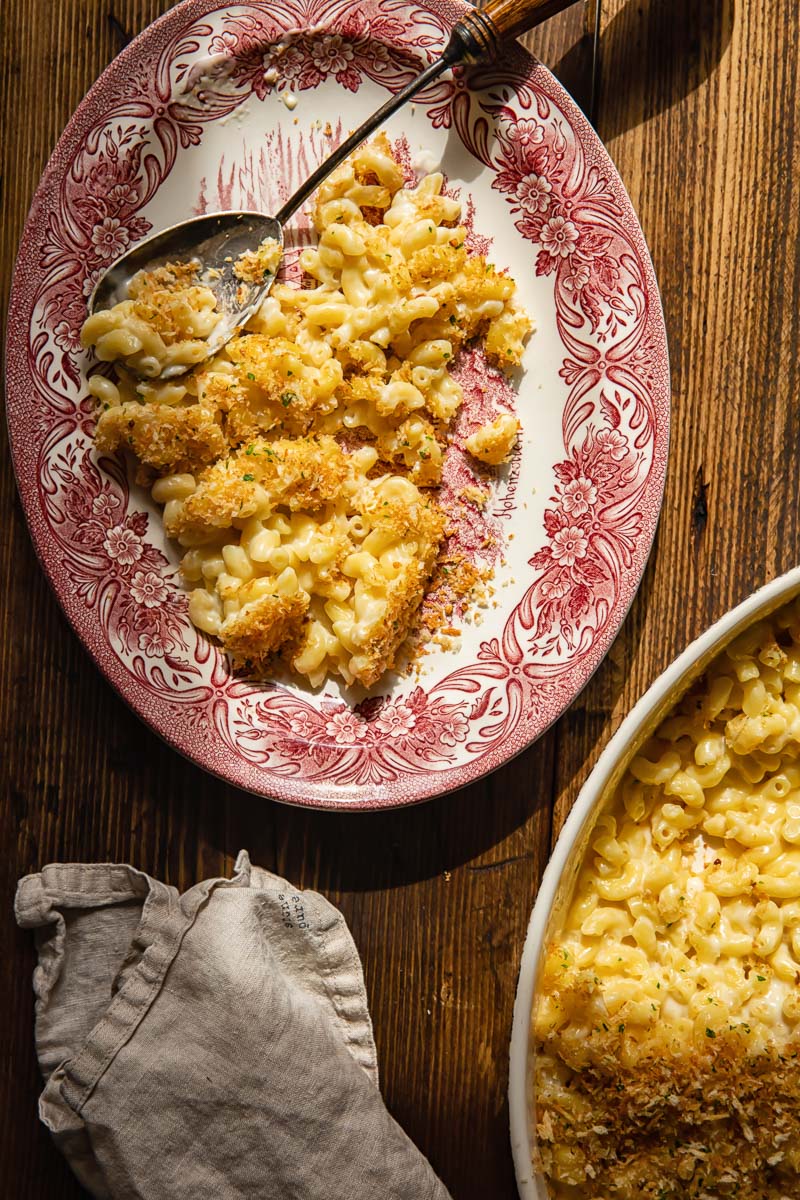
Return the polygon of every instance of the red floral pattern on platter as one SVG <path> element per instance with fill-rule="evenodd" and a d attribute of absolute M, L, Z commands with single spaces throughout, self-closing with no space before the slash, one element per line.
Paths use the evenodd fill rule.
<path fill-rule="evenodd" d="M 341 702 L 324 700 L 317 710 L 300 697 L 275 694 L 243 704 L 236 719 L 240 742 L 253 742 L 247 756 L 254 762 L 268 766 L 279 775 L 292 776 L 301 774 L 305 782 L 345 783 L 362 787 L 396 780 L 412 770 L 423 772 L 455 762 L 455 748 L 466 740 L 470 727 L 470 708 L 460 703 L 448 703 L 441 697 L 430 698 L 420 686 L 396 701 L 383 697 L 369 699 L 353 708 Z M 272 731 L 268 750 L 264 747 L 261 732 L 266 726 Z"/>
<path fill-rule="evenodd" d="M 426 9 L 398 0 L 250 0 L 230 7 L 213 0 L 184 0 L 122 53 L 83 102 L 54 153 L 33 203 L 16 270 L 9 335 L 9 424 L 21 495 L 42 562 L 72 623 L 110 680 L 141 715 L 184 753 L 239 785 L 297 803 L 358 807 L 410 802 L 465 784 L 519 751 L 561 713 L 601 660 L 634 594 L 656 525 L 666 460 L 669 389 L 664 331 L 657 290 L 643 238 L 612 164 L 581 114 L 545 69 L 514 48 L 504 64 L 432 84 L 418 101 L 433 129 L 451 129 L 479 162 L 519 234 L 520 256 L 530 246 L 531 271 L 553 282 L 553 309 L 560 347 L 564 457 L 553 467 L 543 537 L 497 636 L 480 644 L 476 658 L 423 686 L 402 685 L 358 704 L 234 677 L 221 653 L 193 629 L 158 527 L 132 491 L 118 461 L 96 461 L 91 447 L 94 403 L 84 397 L 78 334 L 91 288 L 109 260 L 149 231 L 154 200 L 183 155 L 197 152 L 210 125 L 277 91 L 311 92 L 324 83 L 356 96 L 365 80 L 396 92 L 437 52 L 463 6 L 448 0 L 432 0 Z M 460 366 L 469 393 L 463 420 L 478 412 L 481 399 L 501 409 L 508 401 L 469 355 Z M 517 456 L 491 515 L 494 529 L 515 526 L 521 465 Z M 222 161 L 208 191 L 225 185 Z M 288 137 L 284 147 L 290 158 L 300 144 Z"/>
<path fill-rule="evenodd" d="M 118 463 L 104 459 L 102 472 L 87 449 L 82 452 L 70 445 L 51 460 L 52 476 L 60 481 L 60 520 L 53 530 L 64 555 L 74 593 L 87 607 L 105 614 L 105 629 L 120 653 L 131 657 L 134 671 L 143 671 L 145 661 L 168 685 L 176 686 L 201 677 L 200 666 L 187 657 L 191 646 L 186 636 L 188 622 L 186 596 L 178 589 L 174 571 L 163 554 L 146 540 L 150 518 L 148 513 L 126 510 L 124 480 Z"/>
<path fill-rule="evenodd" d="M 324 17 L 327 23 L 331 17 L 331 6 L 323 3 L 289 3 L 282 6 L 286 11 L 272 19 L 264 14 L 236 14 L 226 18 L 224 31 L 209 41 L 209 52 L 220 57 L 220 72 L 263 100 L 273 91 L 303 91 L 316 88 L 330 78 L 353 93 L 357 92 L 365 77 L 396 89 L 398 76 L 411 80 L 418 71 L 417 61 L 409 49 L 425 50 L 437 46 L 440 40 L 435 33 L 415 39 L 406 49 L 404 22 L 389 6 L 340 7 L 340 18 L 336 23 L 337 32 L 330 32 L 322 26 L 317 34 L 309 34 L 309 23 Z M 286 15 L 295 15 L 295 23 L 287 22 Z"/>

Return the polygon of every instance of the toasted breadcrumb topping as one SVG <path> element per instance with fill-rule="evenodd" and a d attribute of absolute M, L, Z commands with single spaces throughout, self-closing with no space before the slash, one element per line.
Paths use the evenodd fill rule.
<path fill-rule="evenodd" d="M 241 281 L 260 285 L 267 277 L 276 275 L 281 260 L 282 248 L 278 241 L 273 238 L 265 238 L 254 251 L 245 251 L 236 261 L 233 268 L 235 276 Z"/>
<path fill-rule="evenodd" d="M 212 291 L 198 282 L 199 263 L 191 262 L 183 264 L 168 264 L 148 272 L 140 271 L 131 279 L 128 289 L 133 313 L 161 337 L 165 345 L 171 345 L 185 337 L 193 335 L 197 311 L 216 309 L 216 299 Z"/>
<path fill-rule="evenodd" d="M 198 404 L 183 407 L 127 402 L 101 413 L 97 422 L 95 439 L 98 451 L 109 454 L 120 448 L 130 449 L 139 460 L 157 471 L 181 472 L 198 469 L 219 459 L 228 449 L 222 428 L 208 409 Z"/>
<path fill-rule="evenodd" d="M 218 319 L 211 290 L 199 284 L 197 264 L 172 265 L 135 277 L 128 300 L 87 320 L 82 335 L 85 345 L 116 366 L 117 382 L 95 375 L 89 385 L 101 404 L 95 439 L 100 452 L 130 449 L 164 510 L 164 530 L 184 546 L 183 575 L 191 590 L 189 612 L 196 626 L 219 639 L 236 664 L 269 673 L 279 659 L 316 686 L 331 672 L 369 687 L 399 662 L 425 596 L 432 591 L 413 642 L 448 644 L 489 568 L 441 560 L 447 522 L 435 498 L 462 390 L 450 371 L 460 347 L 479 338 L 493 362 L 508 371 L 519 365 L 531 321 L 515 304 L 515 281 L 467 248 L 459 202 L 446 194 L 438 173 L 406 188 L 402 169 L 383 133 L 331 175 L 318 191 L 312 217 L 320 243 L 301 252 L 304 287 L 277 283 L 247 327 L 208 362 L 167 383 L 155 381 L 165 363 L 191 366 L 206 357 L 204 337 Z M 276 272 L 282 247 L 272 238 L 238 258 L 233 271 L 245 286 Z M 505 413 L 482 432 L 484 462 L 502 462 L 516 436 L 517 423 Z M 491 489 L 475 486 L 474 502 L 485 505 Z"/>
<path fill-rule="evenodd" d="M 541 1110 L 536 1128 L 539 1169 L 558 1186 L 557 1196 L 590 1200 L 788 1200 L 797 1196 L 800 1177 L 800 1044 L 795 1040 L 781 1047 L 754 1050 L 746 1031 L 735 1029 L 706 1040 L 706 1046 L 678 1047 L 625 1064 L 621 1060 L 621 1037 L 615 1028 L 593 1035 L 591 1060 L 576 1074 L 565 1061 L 557 1037 L 539 1045 L 537 1051 L 553 1068 L 540 1096 Z"/>

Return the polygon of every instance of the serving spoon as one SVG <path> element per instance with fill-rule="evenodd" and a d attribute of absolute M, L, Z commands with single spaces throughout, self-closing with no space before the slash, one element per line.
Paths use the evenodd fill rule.
<path fill-rule="evenodd" d="M 274 216 L 248 211 L 224 211 L 183 221 L 145 239 L 117 259 L 98 280 L 89 299 L 89 313 L 104 310 L 127 298 L 129 281 L 139 270 L 151 270 L 172 262 L 196 263 L 201 282 L 213 291 L 221 317 L 208 338 L 206 360 L 216 354 L 243 327 L 258 308 L 273 283 L 277 269 L 267 270 L 257 282 L 240 279 L 234 268 L 242 253 L 255 250 L 265 239 L 272 239 L 283 249 L 283 227 L 333 170 L 407 101 L 451 67 L 496 59 L 504 41 L 519 36 L 572 4 L 575 0 L 489 0 L 484 7 L 468 12 L 457 22 L 441 55 L 405 87 L 383 105 L 326 158 Z M 184 374 L 198 363 L 166 365 L 154 378 L 165 380 Z"/>

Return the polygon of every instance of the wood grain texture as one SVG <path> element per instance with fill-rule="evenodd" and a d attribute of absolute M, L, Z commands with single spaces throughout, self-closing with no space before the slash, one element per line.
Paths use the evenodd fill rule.
<path fill-rule="evenodd" d="M 507 1132 L 506 1061 L 515 980 L 527 919 L 551 842 L 602 746 L 640 692 L 694 635 L 753 588 L 797 561 L 800 411 L 797 403 L 800 295 L 796 145 L 800 16 L 796 4 L 747 4 L 745 0 L 605 0 L 601 16 L 601 66 L 593 115 L 638 209 L 661 282 L 673 361 L 674 431 L 665 506 L 657 542 L 637 600 L 607 660 L 578 701 L 545 738 L 505 768 L 473 787 L 410 811 L 369 815 L 309 814 L 248 797 L 183 762 L 137 721 L 101 679 L 70 631 L 39 569 L 19 508 L 5 441 L 0 457 L 0 573 L 4 598 L 0 618 L 0 1084 L 0 1179 L 12 1181 L 16 1200 L 72 1200 L 83 1195 L 35 1118 L 39 1084 L 32 1040 L 32 941 L 15 928 L 10 908 L 17 876 L 58 859 L 128 861 L 182 888 L 207 875 L 229 872 L 239 847 L 302 887 L 316 886 L 344 910 L 363 959 L 378 1043 L 383 1088 L 390 1108 L 438 1169 L 457 1200 L 514 1199 Z M 36 181 L 68 117 L 90 84 L 125 41 L 170 6 L 162 0 L 4 0 L 0 49 L 0 96 L 6 120 L 2 147 L 2 288 L 6 296 L 13 257 Z M 578 5 L 536 32 L 532 43 L 588 110 L 592 102 L 592 4 Z"/>
<path fill-rule="evenodd" d="M 521 37 L 546 20 L 558 15 L 571 4 L 573 0 L 487 0 L 481 7 L 485 14 L 490 19 L 501 38 Z"/>

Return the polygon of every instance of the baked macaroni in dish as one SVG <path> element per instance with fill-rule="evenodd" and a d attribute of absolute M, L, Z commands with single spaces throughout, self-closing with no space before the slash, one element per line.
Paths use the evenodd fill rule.
<path fill-rule="evenodd" d="M 789 1200 L 800 1195 L 800 648 L 800 601 L 796 600 L 769 620 L 758 622 L 723 652 L 636 756 L 594 830 L 562 928 L 548 947 L 533 1017 L 534 1044 L 533 1077 L 537 1164 L 555 1197 L 588 1200 L 718 1200 Z"/>
<path fill-rule="evenodd" d="M 86 320 L 83 343 L 115 367 L 115 380 L 97 373 L 88 383 L 101 405 L 95 439 L 100 452 L 131 449 L 164 512 L 165 530 L 185 548 L 181 571 L 191 590 L 189 612 L 196 626 L 219 639 L 237 664 L 269 671 L 276 654 L 315 686 L 332 673 L 369 687 L 394 664 L 431 579 L 448 525 L 436 498 L 450 427 L 464 397 L 449 368 L 462 345 L 479 338 L 489 359 L 507 371 L 519 365 L 531 321 L 514 303 L 515 281 L 467 248 L 459 201 L 444 194 L 442 174 L 429 174 L 410 188 L 383 134 L 335 171 L 317 193 L 313 216 L 318 242 L 301 253 L 304 287 L 276 284 L 244 332 L 204 365 L 169 383 L 153 380 L 164 364 L 198 362 L 217 319 L 213 294 L 188 268 L 168 267 L 135 277 L 127 300 Z M 505 412 L 467 439 L 467 451 L 486 464 L 507 460 L 517 440 L 518 421 Z M 269 246 L 242 263 L 242 278 L 276 266 Z"/>

